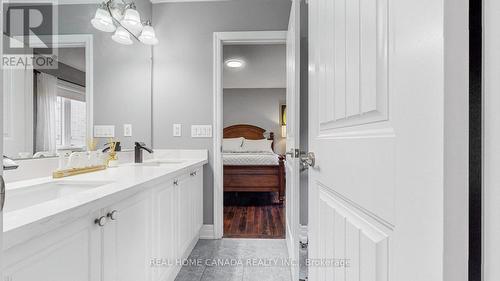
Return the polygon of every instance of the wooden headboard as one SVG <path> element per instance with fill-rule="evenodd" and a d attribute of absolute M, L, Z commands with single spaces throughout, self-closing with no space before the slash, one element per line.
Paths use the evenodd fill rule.
<path fill-rule="evenodd" d="M 224 128 L 223 133 L 223 138 L 232 138 L 243 137 L 247 139 L 253 140 L 266 139 L 264 135 L 266 131 L 265 129 L 255 126 L 246 124 L 239 124 Z M 272 147 L 274 151 L 274 133 L 270 131 L 268 140 L 273 140 Z"/>

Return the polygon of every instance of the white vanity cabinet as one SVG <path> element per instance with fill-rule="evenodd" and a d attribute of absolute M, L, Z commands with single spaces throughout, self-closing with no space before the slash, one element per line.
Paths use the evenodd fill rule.
<path fill-rule="evenodd" d="M 7 248 L 4 252 L 3 276 L 4 280 L 27 281 L 151 281 L 173 281 L 181 267 L 178 262 L 187 257 L 197 241 L 202 223 L 203 201 L 203 180 L 202 167 L 184 170 L 179 176 L 168 178 L 155 186 L 147 187 L 129 196 L 117 198 L 115 203 L 87 212 L 80 210 L 71 211 L 57 219 L 48 219 L 44 235 L 35 235 L 31 238 Z M 160 259 L 164 264 L 153 264 Z"/>
<path fill-rule="evenodd" d="M 177 273 L 180 269 L 180 262 L 187 257 L 198 240 L 203 218 L 203 173 L 201 167 L 175 178 L 167 184 L 158 187 L 153 190 L 154 210 L 154 251 L 154 257 L 158 264 L 155 268 L 154 273 L 154 281 L 174 280 Z M 173 225 L 177 227 L 170 227 Z"/>
<path fill-rule="evenodd" d="M 203 177 L 201 168 L 192 171 L 187 175 L 181 177 L 174 182 L 178 187 L 179 217 L 180 222 L 178 231 L 179 243 L 179 251 L 182 255 L 189 251 L 194 247 L 193 240 L 197 240 L 202 224 L 202 214 L 203 198 L 202 181 Z M 186 256 L 182 256 L 182 258 L 186 258 Z"/>
<path fill-rule="evenodd" d="M 173 183 L 173 179 L 155 188 L 153 191 L 154 212 L 153 217 L 153 266 L 153 280 L 173 280 L 177 271 L 176 260 L 179 254 L 179 250 L 176 243 L 177 242 L 178 216 L 178 188 Z"/>
<path fill-rule="evenodd" d="M 99 227 L 93 223 L 93 219 L 99 215 L 99 212 L 94 212 L 77 218 L 70 216 L 57 220 L 49 220 L 45 222 L 45 227 L 54 229 L 35 238 L 9 248 L 4 251 L 3 272 L 3 280 L 22 281 L 31 281 L 35 280 L 44 281 L 77 281 L 100 280 L 101 253 L 100 251 L 101 241 L 100 237 L 101 233 Z"/>
<path fill-rule="evenodd" d="M 152 255 L 152 241 L 151 236 L 152 230 L 151 191 L 143 191 L 131 197 L 106 208 L 102 213 L 106 218 L 106 222 L 102 227 L 102 261 L 103 281 L 127 281 L 150 280 L 151 267 L 148 265 Z"/>

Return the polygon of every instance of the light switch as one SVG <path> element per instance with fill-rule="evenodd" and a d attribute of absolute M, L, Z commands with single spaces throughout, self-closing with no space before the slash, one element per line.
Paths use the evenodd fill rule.
<path fill-rule="evenodd" d="M 173 136 L 176 137 L 180 137 L 182 134 L 182 125 L 180 124 L 173 124 Z"/>
<path fill-rule="evenodd" d="M 191 128 L 191 137 L 196 138 L 211 138 L 212 136 L 212 126 L 210 125 L 192 125 Z"/>
<path fill-rule="evenodd" d="M 114 138 L 115 136 L 115 126 L 113 125 L 95 125 L 94 128 L 94 137 L 101 138 Z"/>
<path fill-rule="evenodd" d="M 124 124 L 123 127 L 123 136 L 127 137 L 131 137 L 132 135 L 132 124 Z"/>

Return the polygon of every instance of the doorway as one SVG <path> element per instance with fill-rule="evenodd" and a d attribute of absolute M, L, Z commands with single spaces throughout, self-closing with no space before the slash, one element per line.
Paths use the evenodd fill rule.
<path fill-rule="evenodd" d="M 284 44 L 246 44 L 242 45 L 227 45 L 223 47 L 223 121 L 224 125 L 222 146 L 224 203 L 224 238 L 285 238 L 285 218 L 284 213 L 285 191 L 285 179 L 284 156 L 286 149 L 286 49 Z"/>
<path fill-rule="evenodd" d="M 223 32 L 214 34 L 215 95 L 214 122 L 215 135 L 214 146 L 215 179 L 214 202 L 214 233 L 217 238 L 285 238 L 285 186 L 284 163 L 286 124 L 286 51 L 285 46 L 286 32 L 276 31 L 260 31 L 258 32 Z"/>

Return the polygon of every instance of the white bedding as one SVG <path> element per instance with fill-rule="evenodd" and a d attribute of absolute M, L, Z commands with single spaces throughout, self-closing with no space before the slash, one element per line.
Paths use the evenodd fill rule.
<path fill-rule="evenodd" d="M 279 156 L 274 153 L 268 152 L 252 153 L 248 152 L 246 153 L 223 153 L 223 164 L 226 165 L 244 166 L 245 165 L 279 165 Z"/>

